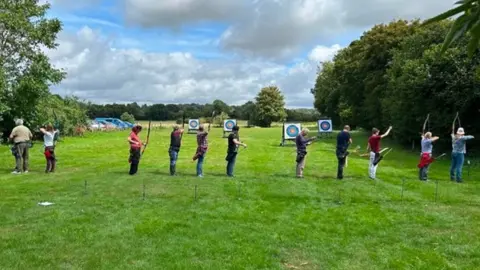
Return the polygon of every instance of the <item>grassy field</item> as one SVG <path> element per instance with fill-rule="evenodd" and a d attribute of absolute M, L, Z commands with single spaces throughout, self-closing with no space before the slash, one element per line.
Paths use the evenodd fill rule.
<path fill-rule="evenodd" d="M 43 157 L 38 143 L 31 151 L 31 173 L 24 175 L 10 175 L 14 160 L 7 147 L 1 147 L 0 158 L 3 174 L 0 179 L 0 269 L 476 269 L 480 264 L 480 172 L 473 167 L 469 177 L 465 168 L 465 184 L 450 183 L 448 172 L 449 160 L 439 161 L 432 165 L 429 182 L 418 182 L 416 165 L 419 154 L 395 149 L 380 165 L 375 182 L 367 178 L 367 159 L 351 156 L 344 181 L 334 181 L 336 170 L 333 140 L 322 140 L 310 146 L 305 173 L 306 179 L 295 179 L 294 146 L 279 147 L 281 129 L 242 128 L 240 138 L 249 145 L 239 153 L 234 179 L 225 178 L 226 139 L 221 139 L 221 129 L 213 129 L 210 135 L 210 148 L 205 161 L 205 179 L 195 178 L 195 164 L 191 162 L 195 147 L 195 135 L 184 134 L 176 178 L 168 175 L 168 155 L 169 129 L 153 130 L 137 176 L 128 176 L 128 146 L 126 140 L 128 132 L 94 133 L 81 138 L 66 138 L 57 146 L 58 172 L 45 176 Z M 367 138 L 361 134 L 353 134 L 354 144 L 365 148 Z M 55 202 L 51 207 L 37 206 L 42 201 Z"/>

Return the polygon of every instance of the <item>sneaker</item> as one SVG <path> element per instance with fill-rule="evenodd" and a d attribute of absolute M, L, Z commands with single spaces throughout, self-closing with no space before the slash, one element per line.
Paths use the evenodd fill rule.
<path fill-rule="evenodd" d="M 21 172 L 15 170 L 15 171 L 12 172 L 12 174 L 21 174 Z"/>
<path fill-rule="evenodd" d="M 25 171 L 24 172 L 24 173 L 28 173 L 30 171 L 27 170 Z"/>
<path fill-rule="evenodd" d="M 463 183 L 463 180 L 456 180 L 457 183 Z"/>
<path fill-rule="evenodd" d="M 201 174 L 200 175 L 196 175 L 198 176 L 196 177 L 203 178 L 203 175 Z"/>

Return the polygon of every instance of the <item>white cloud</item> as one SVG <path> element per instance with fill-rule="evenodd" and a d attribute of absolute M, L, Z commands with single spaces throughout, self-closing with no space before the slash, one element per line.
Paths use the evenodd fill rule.
<path fill-rule="evenodd" d="M 337 44 L 330 47 L 322 46 L 321 45 L 317 46 L 310 52 L 309 57 L 310 60 L 318 62 L 324 62 L 332 59 L 337 52 L 341 49 L 341 46 Z"/>
<path fill-rule="evenodd" d="M 281 88 L 286 97 L 287 106 L 312 107 L 313 97 L 309 92 L 314 83 L 319 58 L 325 60 L 341 47 L 337 45 L 330 48 L 315 49 L 312 53 L 317 58 L 305 59 L 289 67 L 278 63 L 237 58 L 231 59 L 201 60 L 187 52 L 151 53 L 136 49 L 116 49 L 112 47 L 113 41 L 103 37 L 100 32 L 85 27 L 75 34 L 62 33 L 59 38 L 59 49 L 47 52 L 55 66 L 66 69 L 68 76 L 54 91 L 63 94 L 72 94 L 96 102 L 129 102 L 166 103 L 209 103 L 218 98 L 230 104 L 240 104 L 253 99 L 261 88 L 274 82 Z M 322 50 L 327 53 L 317 53 Z"/>
<path fill-rule="evenodd" d="M 335 0 L 223 0 L 126 0 L 125 10 L 130 23 L 135 23 L 147 26 L 176 27 L 202 21 L 226 21 L 230 23 L 228 28 L 223 34 L 220 41 L 221 46 L 226 49 L 240 52 L 249 56 L 260 56 L 272 58 L 291 58 L 303 48 L 327 42 L 331 43 L 335 37 L 348 31 L 368 28 L 375 24 L 388 22 L 394 19 L 405 19 L 426 18 L 452 7 L 455 1 L 450 0 Z"/>
<path fill-rule="evenodd" d="M 166 26 L 174 28 L 188 24 L 204 21 L 231 21 L 239 18 L 246 9 L 246 5 L 248 1 L 234 0 L 223 0 L 219 1 L 213 0 L 135 0 L 124 0 L 125 4 L 124 8 L 127 21 L 132 23 L 141 25 L 145 27 L 162 26 Z"/>

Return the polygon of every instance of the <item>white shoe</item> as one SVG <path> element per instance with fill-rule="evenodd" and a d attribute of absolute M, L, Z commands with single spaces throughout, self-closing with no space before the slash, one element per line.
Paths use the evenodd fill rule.
<path fill-rule="evenodd" d="M 21 172 L 17 171 L 13 171 L 12 174 L 21 174 Z"/>
<path fill-rule="evenodd" d="M 28 171 L 24 171 L 24 173 L 28 173 L 30 171 L 26 170 Z"/>

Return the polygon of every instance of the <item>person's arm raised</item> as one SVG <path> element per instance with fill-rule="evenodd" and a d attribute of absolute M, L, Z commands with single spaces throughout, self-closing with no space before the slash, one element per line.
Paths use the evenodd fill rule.
<path fill-rule="evenodd" d="M 390 126 L 386 133 L 385 132 L 382 136 L 381 134 L 381 138 L 383 138 L 389 135 L 390 131 L 392 130 L 392 126 Z"/>

